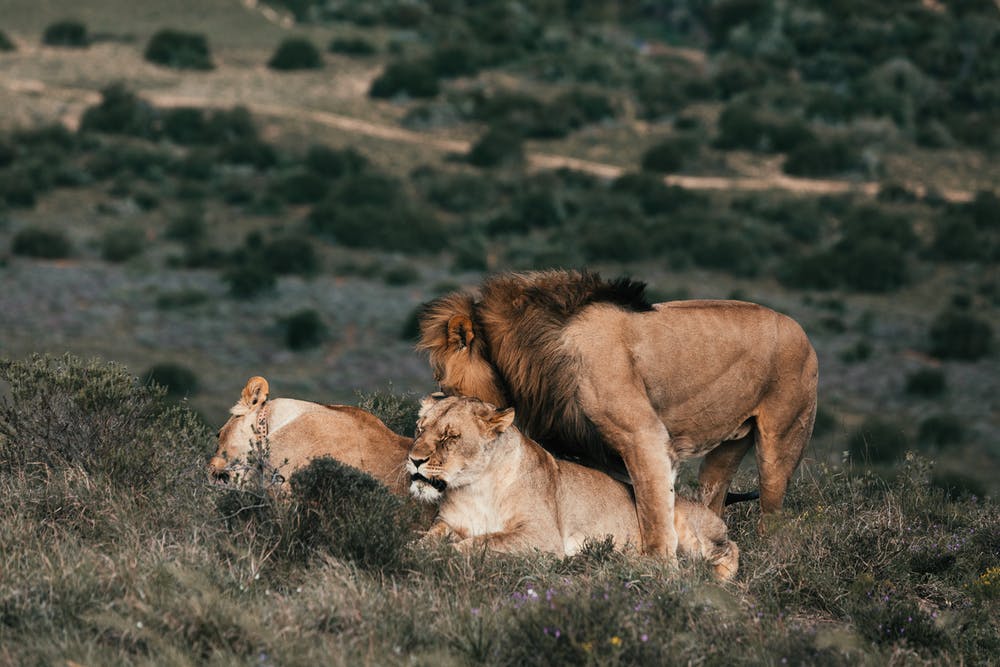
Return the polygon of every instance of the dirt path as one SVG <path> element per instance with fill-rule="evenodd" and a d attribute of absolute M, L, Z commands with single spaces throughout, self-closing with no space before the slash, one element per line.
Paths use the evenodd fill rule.
<path fill-rule="evenodd" d="M 144 90 L 140 96 L 157 106 L 166 107 L 189 106 L 211 108 L 229 108 L 237 104 L 243 105 L 256 115 L 310 122 L 348 132 L 387 141 L 417 145 L 441 152 L 467 153 L 471 146 L 470 141 L 432 136 L 391 125 L 376 123 L 336 113 L 251 101 L 218 100 L 205 97 L 186 96 Z M 702 176 L 671 174 L 663 178 L 667 184 L 695 190 L 727 190 L 758 191 L 774 189 L 810 195 L 858 193 L 873 197 L 880 191 L 878 182 L 852 182 L 840 180 L 799 178 L 776 173 L 759 176 Z M 0 86 L 14 93 L 52 97 L 62 100 L 65 104 L 61 119 L 66 125 L 76 128 L 85 107 L 99 102 L 100 96 L 97 92 L 83 88 L 53 87 L 36 80 L 2 80 Z M 583 172 L 607 179 L 617 178 L 628 170 L 620 166 L 543 152 L 533 152 L 526 156 L 532 169 L 553 169 L 564 168 Z M 958 190 L 944 190 L 939 194 L 949 201 L 964 202 L 973 199 L 973 192 Z M 919 194 L 924 194 L 925 188 L 919 184 L 906 184 Z"/>

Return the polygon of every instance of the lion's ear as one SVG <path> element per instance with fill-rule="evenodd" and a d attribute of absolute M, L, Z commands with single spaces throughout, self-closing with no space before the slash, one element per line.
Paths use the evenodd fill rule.
<path fill-rule="evenodd" d="M 460 350 L 467 348 L 472 342 L 475 336 L 473 329 L 473 324 L 470 318 L 463 314 L 452 315 L 447 324 L 448 342 L 448 346 Z"/>
<path fill-rule="evenodd" d="M 507 409 L 497 411 L 487 418 L 490 427 L 497 433 L 502 433 L 508 429 L 513 423 L 515 416 L 514 408 L 505 408 Z"/>
<path fill-rule="evenodd" d="M 439 401 L 447 396 L 441 392 L 435 392 L 422 398 L 418 414 L 418 418 L 422 417 Z"/>
<path fill-rule="evenodd" d="M 267 380 L 260 376 L 254 376 L 249 379 L 242 391 L 240 400 L 230 409 L 230 413 L 237 416 L 246 414 L 258 406 L 263 404 L 267 400 L 269 392 L 269 386 Z"/>

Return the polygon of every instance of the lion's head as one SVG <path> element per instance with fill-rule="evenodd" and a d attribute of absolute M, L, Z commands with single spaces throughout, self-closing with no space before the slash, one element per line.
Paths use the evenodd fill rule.
<path fill-rule="evenodd" d="M 424 398 L 417 424 L 416 437 L 410 449 L 407 469 L 411 476 L 410 492 L 415 498 L 429 502 L 437 502 L 446 488 L 459 488 L 476 480 L 487 469 L 498 441 L 514 422 L 513 408 L 498 410 L 493 406 L 467 397 L 446 397 L 439 394 Z"/>
<path fill-rule="evenodd" d="M 208 463 L 209 475 L 218 482 L 229 482 L 229 466 L 231 462 L 246 458 L 250 450 L 250 443 L 254 436 L 252 419 L 246 417 L 252 413 L 257 413 L 267 400 L 269 393 L 269 386 L 267 380 L 259 375 L 249 379 L 242 391 L 240 400 L 230 409 L 230 417 L 218 432 L 218 443 L 217 450 Z"/>
<path fill-rule="evenodd" d="M 473 396 L 500 407 L 506 407 L 509 403 L 504 391 L 502 383 L 488 355 L 488 344 L 475 323 L 475 304 L 473 295 L 465 293 L 454 293 L 430 302 L 424 307 L 420 317 L 420 337 L 417 349 L 428 352 L 435 379 L 443 393 L 450 395 Z"/>

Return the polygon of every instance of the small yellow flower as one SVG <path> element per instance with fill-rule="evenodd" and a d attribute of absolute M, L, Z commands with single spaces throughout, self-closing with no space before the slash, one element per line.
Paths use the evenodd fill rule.
<path fill-rule="evenodd" d="M 609 642 L 612 646 L 616 647 L 620 646 L 622 642 L 621 638 L 617 636 L 614 636 L 610 638 Z"/>
<path fill-rule="evenodd" d="M 593 647 L 593 643 L 588 641 L 589 642 L 583 642 L 581 645 L 584 651 L 588 653 L 592 651 Z"/>

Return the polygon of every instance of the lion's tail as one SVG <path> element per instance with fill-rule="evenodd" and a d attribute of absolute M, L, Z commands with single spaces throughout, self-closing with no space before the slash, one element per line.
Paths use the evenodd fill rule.
<path fill-rule="evenodd" d="M 230 413 L 235 416 L 242 416 L 261 406 L 267 400 L 269 392 L 269 386 L 267 380 L 260 376 L 254 376 L 249 379 L 242 391 L 240 400 L 231 407 Z"/>
<path fill-rule="evenodd" d="M 760 495 L 758 490 L 742 493 L 737 493 L 727 492 L 724 503 L 725 506 L 748 501 L 759 499 Z"/>

